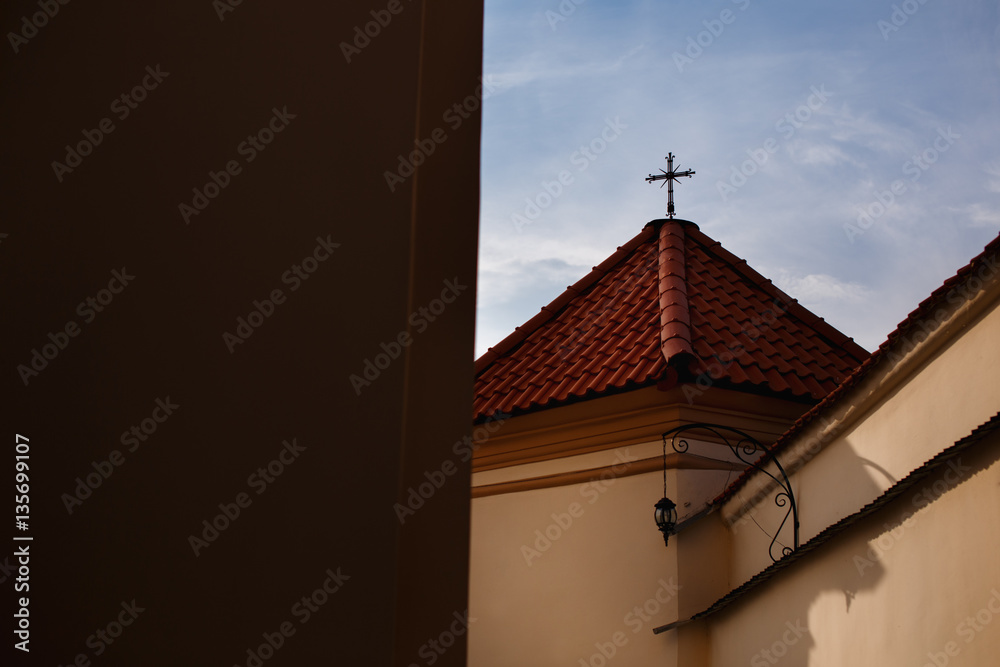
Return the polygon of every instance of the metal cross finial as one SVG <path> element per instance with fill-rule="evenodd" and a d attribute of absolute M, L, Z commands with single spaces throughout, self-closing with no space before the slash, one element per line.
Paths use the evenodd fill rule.
<path fill-rule="evenodd" d="M 678 171 L 674 171 L 673 164 L 673 154 L 668 152 L 667 161 L 667 171 L 660 169 L 662 175 L 654 175 L 650 174 L 645 180 L 650 183 L 661 180 L 665 181 L 668 186 L 668 195 L 667 214 L 669 218 L 674 218 L 673 187 L 673 182 L 681 177 L 689 177 L 695 174 L 694 170 Z"/>

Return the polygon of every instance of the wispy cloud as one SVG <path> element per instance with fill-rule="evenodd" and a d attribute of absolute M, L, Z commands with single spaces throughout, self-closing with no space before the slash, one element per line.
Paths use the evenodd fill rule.
<path fill-rule="evenodd" d="M 800 276 L 794 275 L 786 271 L 780 271 L 777 277 L 772 280 L 780 289 L 802 302 L 817 305 L 833 301 L 854 304 L 863 303 L 870 295 L 870 290 L 859 283 L 842 281 L 830 275 L 824 274 L 812 274 Z"/>
<path fill-rule="evenodd" d="M 973 226 L 992 229 L 1000 231 L 1000 204 L 990 207 L 980 203 L 976 203 L 956 210 L 956 214 L 969 220 Z"/>
<path fill-rule="evenodd" d="M 994 161 L 984 166 L 984 170 L 988 176 L 987 187 L 990 192 L 1000 193 L 1000 161 Z"/>

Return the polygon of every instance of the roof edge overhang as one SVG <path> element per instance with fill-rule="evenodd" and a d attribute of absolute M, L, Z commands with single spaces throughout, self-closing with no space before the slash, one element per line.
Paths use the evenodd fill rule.
<path fill-rule="evenodd" d="M 692 370 L 698 357 L 683 353 L 676 355 L 671 359 L 665 372 L 660 376 L 643 383 L 630 382 L 621 387 L 610 387 L 600 392 L 591 391 L 579 396 L 570 396 L 563 400 L 552 399 L 545 403 L 533 403 L 526 407 L 516 407 L 505 413 L 498 411 L 492 414 L 481 414 L 473 419 L 474 425 L 517 417 L 523 417 L 614 396 L 642 390 L 654 386 L 660 391 L 667 391 L 679 386 L 683 392 L 685 386 L 695 388 L 691 395 L 698 395 L 698 401 L 703 401 L 703 392 L 697 388 L 697 374 Z M 724 377 L 713 381 L 712 390 L 725 390 L 745 395 L 779 400 L 803 406 L 804 410 L 816 405 L 817 400 L 807 395 L 794 393 L 790 391 L 774 391 L 766 384 L 755 384 L 751 382 L 735 383 Z"/>
<path fill-rule="evenodd" d="M 741 472 L 745 465 L 714 458 L 686 453 L 669 453 L 664 457 L 657 452 L 655 456 L 628 460 L 621 463 L 538 475 L 532 475 L 501 481 L 478 484 L 474 480 L 471 490 L 471 498 L 476 498 L 564 486 L 611 479 L 623 478 L 653 472 L 661 472 L 665 467 L 669 470 L 719 470 L 731 472 Z"/>
<path fill-rule="evenodd" d="M 512 417 L 481 442 L 474 453 L 473 472 L 477 472 L 599 451 L 659 440 L 663 432 L 682 423 L 705 421 L 737 424 L 763 442 L 771 443 L 806 409 L 802 404 L 771 396 L 757 395 L 719 387 L 699 398 L 698 402 L 690 404 L 680 386 L 663 391 L 652 385 L 632 391 L 600 397 L 588 401 Z"/>

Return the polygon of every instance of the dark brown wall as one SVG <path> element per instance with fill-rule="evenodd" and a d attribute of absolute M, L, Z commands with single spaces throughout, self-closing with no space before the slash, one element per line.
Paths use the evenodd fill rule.
<path fill-rule="evenodd" d="M 393 2 L 242 2 L 218 18 L 217 3 L 68 2 L 14 52 L 9 33 L 23 32 L 22 17 L 41 11 L 37 2 L 7 2 L 3 16 L 0 189 L 0 299 L 2 311 L 4 485 L 12 484 L 15 433 L 30 437 L 30 520 L 27 532 L 15 530 L 11 486 L 4 491 L 9 526 L 0 565 L 16 565 L 12 535 L 30 536 L 30 655 L 4 645 L 0 664 L 53 664 L 130 665 L 247 665 L 247 653 L 287 621 L 295 631 L 264 665 L 464 665 L 464 633 L 443 653 L 424 643 L 440 639 L 467 608 L 468 464 L 451 449 L 470 429 L 478 201 L 479 104 L 457 128 L 442 114 L 475 92 L 481 67 L 482 4 L 400 2 L 387 25 L 347 62 L 340 45 Z M 390 191 L 383 174 L 438 128 L 439 141 L 418 172 Z M 449 460 L 456 470 L 402 525 L 393 506 Z M 243 492 L 250 505 L 196 557 L 188 540 Z M 286 298 L 243 343 L 227 345 L 222 336 L 278 288 Z M 107 117 L 115 128 L 59 182 L 52 165 Z M 179 208 L 233 159 L 241 169 L 203 210 L 186 221 Z M 405 331 L 414 339 L 359 395 L 350 380 Z M 120 465 L 69 514 L 65 497 L 117 449 Z M 350 578 L 306 621 L 292 607 L 338 570 Z M 295 116 L 252 161 L 238 146 L 272 120 L 274 108 Z M 313 252 L 319 237 L 339 245 L 297 289 L 282 274 Z M 177 406 L 133 452 L 120 438 L 168 399 Z M 292 439 L 305 448 L 265 489 L 249 476 L 272 461 Z M 133 599 L 144 611 L 100 654 L 95 631 L 108 626 Z M 126 117 L 116 99 L 147 78 L 147 66 L 168 73 Z M 16 573 L 0 568 L 5 638 L 14 628 Z M 122 269 L 134 278 L 94 315 L 77 305 L 99 294 Z M 25 383 L 18 368 L 50 342 L 49 333 L 65 346 Z M 420 314 L 455 279 L 466 288 L 431 321 Z M 80 328 L 73 338 L 58 335 L 71 321 Z"/>

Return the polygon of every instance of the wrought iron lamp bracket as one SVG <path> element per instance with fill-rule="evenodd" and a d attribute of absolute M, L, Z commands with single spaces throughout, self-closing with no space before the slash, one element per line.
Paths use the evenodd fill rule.
<path fill-rule="evenodd" d="M 693 423 L 671 429 L 662 434 L 664 461 L 664 474 L 666 470 L 666 449 L 668 436 L 675 453 L 686 453 L 689 447 L 685 434 L 694 431 L 709 432 L 724 443 L 737 459 L 770 478 L 777 486 L 779 490 L 774 498 L 775 505 L 780 508 L 788 507 L 769 545 L 769 555 L 775 563 L 781 557 L 787 556 L 799 547 L 799 520 L 796 502 L 790 481 L 784 469 L 771 450 L 748 434 L 735 428 L 705 423 Z M 775 558 L 774 551 L 777 540 L 790 516 L 792 518 L 793 534 L 793 547 L 782 546 L 780 556 Z M 777 476 L 767 469 L 768 464 L 773 464 L 777 471 Z"/>

